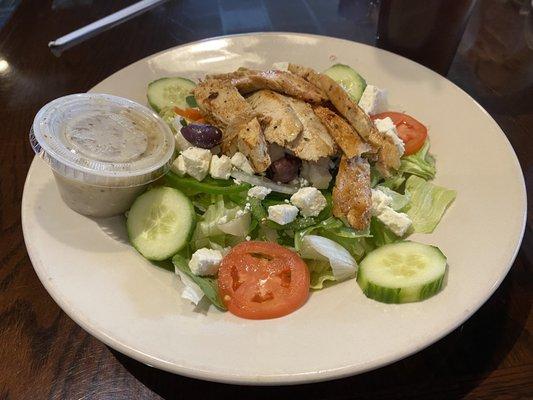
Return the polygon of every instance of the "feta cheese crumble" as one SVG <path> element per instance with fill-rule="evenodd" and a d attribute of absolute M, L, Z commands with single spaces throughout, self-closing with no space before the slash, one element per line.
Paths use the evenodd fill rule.
<path fill-rule="evenodd" d="M 232 167 L 231 159 L 225 155 L 217 156 L 218 155 L 213 155 L 211 160 L 210 169 L 209 171 L 211 176 L 216 179 L 229 179 Z"/>
<path fill-rule="evenodd" d="M 281 225 L 285 225 L 295 220 L 295 219 L 298 214 L 298 208 L 293 205 L 287 204 L 281 204 L 268 207 L 268 219 L 269 219 Z"/>
<path fill-rule="evenodd" d="M 232 165 L 246 173 L 253 175 L 255 173 L 250 163 L 244 154 L 240 152 L 236 152 L 231 158 L 231 161 Z"/>
<path fill-rule="evenodd" d="M 211 153 L 208 149 L 204 149 L 196 147 L 192 147 L 183 151 L 181 155 L 183 158 L 184 165 L 186 170 L 186 173 L 199 181 L 203 180 L 207 176 L 209 169 L 211 158 Z"/>
<path fill-rule="evenodd" d="M 393 201 L 392 197 L 377 189 L 372 189 L 372 215 L 376 217 L 389 229 L 396 235 L 400 237 L 404 235 L 412 224 L 412 222 L 408 215 L 404 213 L 400 213 L 394 210 L 390 206 Z"/>
<path fill-rule="evenodd" d="M 187 173 L 186 169 L 183 156 L 179 155 L 173 162 L 170 169 L 179 176 L 182 177 Z"/>
<path fill-rule="evenodd" d="M 216 275 L 217 272 L 223 257 L 221 252 L 218 250 L 214 250 L 206 248 L 202 248 L 194 252 L 189 263 L 189 267 L 192 273 L 199 276 L 205 276 Z"/>
<path fill-rule="evenodd" d="M 179 151 L 183 151 L 191 147 L 195 147 L 188 141 L 187 141 L 181 133 L 181 129 L 183 126 L 181 123 L 181 117 L 175 117 L 172 121 L 172 125 L 176 133 L 174 134 L 176 149 Z"/>
<path fill-rule="evenodd" d="M 321 211 L 326 207 L 327 203 L 326 199 L 319 190 L 314 187 L 307 187 L 299 189 L 295 194 L 291 195 L 291 203 L 298 207 L 301 213 L 305 217 L 318 216 Z"/>
<path fill-rule="evenodd" d="M 379 132 L 383 133 L 387 136 L 390 137 L 393 142 L 397 148 L 400 154 L 400 158 L 404 154 L 405 150 L 404 142 L 399 138 L 395 125 L 390 117 L 387 117 L 383 119 L 378 119 L 374 120 L 374 123 Z"/>
<path fill-rule="evenodd" d="M 358 104 L 366 113 L 370 115 L 374 115 L 379 113 L 383 111 L 386 107 L 386 91 L 380 89 L 373 85 L 367 85 L 358 103 Z"/>
<path fill-rule="evenodd" d="M 377 216 L 382 212 L 385 207 L 390 207 L 393 201 L 392 197 L 377 189 L 371 189 L 372 197 L 371 199 L 372 203 L 372 215 Z"/>
<path fill-rule="evenodd" d="M 272 190 L 268 188 L 261 186 L 255 186 L 251 188 L 250 188 L 247 194 L 249 198 L 250 197 L 259 198 L 257 199 L 263 200 Z"/>
<path fill-rule="evenodd" d="M 381 222 L 397 236 L 402 237 L 411 226 L 412 222 L 408 215 L 404 213 L 400 213 L 395 211 L 389 207 L 385 207 L 382 211 L 377 217 Z"/>

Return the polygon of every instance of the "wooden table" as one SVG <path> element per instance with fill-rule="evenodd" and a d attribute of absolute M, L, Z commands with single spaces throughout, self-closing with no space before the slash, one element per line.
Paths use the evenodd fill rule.
<path fill-rule="evenodd" d="M 533 252 L 529 214 L 524 242 L 511 271 L 501 286 L 484 306 L 460 328 L 422 352 L 384 368 L 354 377 L 320 384 L 289 387 L 241 387 L 203 382 L 158 371 L 115 352 L 83 331 L 60 310 L 41 285 L 27 256 L 21 230 L 20 207 L 25 175 L 34 155 L 26 138 L 34 115 L 43 104 L 62 95 L 85 91 L 115 71 L 143 57 L 173 46 L 202 38 L 229 33 L 265 30 L 313 32 L 374 44 L 378 9 L 375 2 L 315 0 L 281 1 L 172 1 L 74 48 L 57 58 L 47 49 L 47 42 L 131 3 L 127 1 L 29 1 L 23 1 L 0 33 L 0 58 L 9 63 L 0 63 L 0 180 L 0 399 L 93 399 L 219 398 L 321 398 L 436 399 L 447 398 L 506 399 L 533 398 L 533 364 L 531 302 L 533 289 L 531 271 Z M 533 189 L 533 87 L 532 14 L 527 15 L 527 7 L 520 8 L 520 1 L 488 0 L 479 2 L 470 21 L 448 77 L 474 97 L 499 123 L 517 152 L 529 189 Z"/>

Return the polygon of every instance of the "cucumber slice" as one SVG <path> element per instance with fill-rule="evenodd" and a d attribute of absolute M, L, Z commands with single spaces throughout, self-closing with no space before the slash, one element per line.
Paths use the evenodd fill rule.
<path fill-rule="evenodd" d="M 183 193 L 176 189 L 168 187 L 159 187 L 148 191 L 137 198 L 130 209 L 126 222 L 129 239 L 133 246 L 146 258 L 150 260 L 164 260 L 169 258 L 186 246 L 195 227 L 195 213 L 192 203 Z"/>
<path fill-rule="evenodd" d="M 185 108 L 189 107 L 187 100 L 187 97 L 191 96 L 192 91 L 196 85 L 194 82 L 188 79 L 179 77 L 169 77 L 156 80 L 148 84 L 147 95 L 148 101 L 151 107 L 158 113 L 167 108 L 176 106 L 181 108 Z"/>
<path fill-rule="evenodd" d="M 409 241 L 405 241 L 392 244 L 385 245 L 369 253 L 360 264 L 357 279 L 359 285 L 367 297 L 386 303 L 402 303 L 420 301 L 430 297 L 441 290 L 445 276 L 447 263 L 445 255 L 436 247 Z"/>
<path fill-rule="evenodd" d="M 335 64 L 323 73 L 330 77 L 342 86 L 345 90 L 356 103 L 359 101 L 367 85 L 365 79 L 360 76 L 357 72 L 350 67 L 346 65 L 342 64 Z"/>

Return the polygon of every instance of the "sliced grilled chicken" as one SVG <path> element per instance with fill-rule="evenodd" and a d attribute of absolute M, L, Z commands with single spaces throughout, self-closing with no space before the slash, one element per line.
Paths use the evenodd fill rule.
<path fill-rule="evenodd" d="M 281 146 L 285 146 L 286 144 L 295 140 L 304 127 L 285 97 L 275 92 L 268 90 L 261 90 L 251 94 L 247 99 L 255 112 L 267 118 L 263 119 L 264 133 L 266 140 L 271 143 L 275 143 Z"/>
<path fill-rule="evenodd" d="M 301 77 L 321 89 L 339 112 L 352 126 L 363 139 L 367 141 L 377 154 L 377 160 L 376 167 L 383 176 L 389 176 L 393 170 L 399 169 L 400 163 L 400 155 L 392 139 L 378 131 L 369 117 L 357 104 L 353 102 L 347 93 L 332 79 L 326 75 L 318 73 L 310 68 L 290 63 L 288 68 L 292 73 Z"/>
<path fill-rule="evenodd" d="M 321 123 L 319 118 L 314 113 L 311 105 L 300 100 L 286 97 L 289 104 L 302 124 L 303 129 L 300 135 L 292 142 L 284 146 L 293 151 L 296 156 L 303 160 L 312 161 L 316 161 L 323 157 L 328 157 L 334 155 L 337 151 L 335 143 L 329 134 L 325 126 Z"/>
<path fill-rule="evenodd" d="M 371 193 L 370 166 L 367 160 L 360 157 L 348 158 L 343 155 L 340 162 L 338 172 L 332 194 L 333 210 L 333 215 L 347 221 L 352 228 L 359 230 L 364 230 L 369 226 L 371 215 Z"/>
<path fill-rule="evenodd" d="M 360 156 L 364 153 L 370 152 L 372 149 L 369 145 L 362 140 L 357 133 L 348 122 L 334 112 L 327 108 L 321 106 L 317 106 L 313 110 L 322 123 L 327 129 L 330 135 L 348 158 L 351 158 Z"/>
<path fill-rule="evenodd" d="M 269 89 L 278 92 L 312 103 L 320 103 L 326 101 L 327 99 L 322 90 L 321 90 L 301 77 L 286 71 L 275 70 L 259 71 L 241 69 L 232 73 L 212 75 L 212 78 L 228 80 L 243 94 L 249 93 L 263 89 Z"/>
<path fill-rule="evenodd" d="M 233 154 L 237 149 L 245 154 L 250 160 L 256 172 L 263 172 L 270 166 L 270 159 L 266 142 L 256 114 L 248 103 L 228 80 L 207 79 L 195 87 L 194 96 L 207 121 L 220 128 L 223 132 L 222 145 L 222 151 L 229 155 Z"/>

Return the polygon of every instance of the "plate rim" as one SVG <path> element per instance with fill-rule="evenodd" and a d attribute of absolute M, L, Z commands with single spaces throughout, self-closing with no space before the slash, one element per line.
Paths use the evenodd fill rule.
<path fill-rule="evenodd" d="M 60 297 L 55 289 L 54 284 L 45 274 L 43 263 L 40 262 L 37 251 L 27 239 L 30 228 L 25 205 L 30 178 L 37 166 L 39 156 L 34 156 L 26 176 L 21 203 L 21 218 L 24 241 L 32 265 L 39 279 L 48 293 L 65 314 L 84 330 L 108 346 L 146 365 L 191 378 L 221 383 L 247 385 L 290 385 L 319 382 L 343 378 L 363 373 L 386 366 L 415 354 L 435 343 L 450 333 L 467 320 L 490 298 L 506 277 L 516 258 L 521 246 L 527 221 L 527 195 L 524 174 L 515 151 L 503 129 L 483 107 L 465 91 L 447 78 L 410 59 L 370 45 L 341 38 L 315 34 L 275 31 L 277 32 L 253 32 L 216 36 L 182 44 L 159 51 L 120 68 L 89 89 L 88 92 L 135 64 L 140 63 L 164 53 L 203 42 L 241 36 L 301 36 L 344 42 L 368 47 L 375 51 L 388 53 L 404 59 L 436 74 L 460 91 L 486 115 L 499 130 L 512 154 L 514 165 L 520 172 L 521 201 L 523 206 L 520 232 L 513 253 L 506 266 L 502 270 L 497 280 L 484 296 L 480 297 L 467 313 L 461 314 L 455 322 L 421 345 L 386 356 L 375 359 L 362 366 L 347 365 L 322 371 L 254 376 L 231 373 L 214 372 L 207 369 L 189 367 L 185 365 L 169 362 L 150 355 L 127 345 L 107 334 L 70 308 L 67 299 Z"/>

